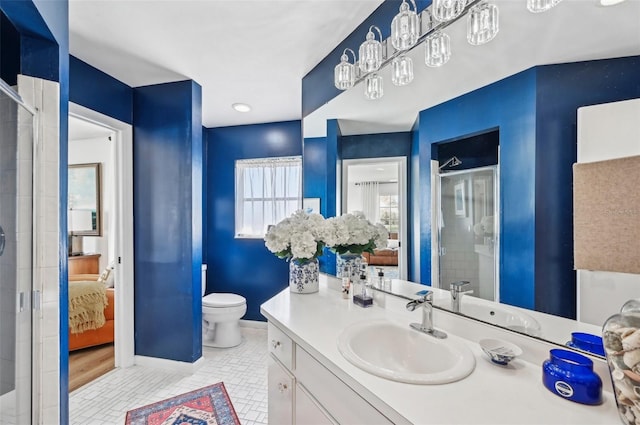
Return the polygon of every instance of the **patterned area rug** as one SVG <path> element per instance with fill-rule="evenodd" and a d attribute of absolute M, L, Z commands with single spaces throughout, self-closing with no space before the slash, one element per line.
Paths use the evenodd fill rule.
<path fill-rule="evenodd" d="M 219 383 L 135 409 L 127 412 L 125 425 L 241 425 L 223 383 Z"/>

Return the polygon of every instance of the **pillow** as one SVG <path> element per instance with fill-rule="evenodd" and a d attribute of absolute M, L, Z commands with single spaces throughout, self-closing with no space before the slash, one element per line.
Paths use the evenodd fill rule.
<path fill-rule="evenodd" d="M 113 288 L 114 286 L 114 275 L 113 270 L 115 266 L 115 265 L 114 261 L 106 267 L 98 279 L 98 282 L 100 282 L 104 284 L 106 288 Z"/>
<path fill-rule="evenodd" d="M 397 239 L 388 239 L 387 246 L 387 248 L 391 249 L 395 249 L 399 248 L 399 240 Z"/>

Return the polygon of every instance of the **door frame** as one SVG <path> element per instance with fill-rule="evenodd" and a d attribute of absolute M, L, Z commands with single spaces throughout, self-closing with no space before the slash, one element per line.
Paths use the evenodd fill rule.
<path fill-rule="evenodd" d="M 338 208 L 337 212 L 340 214 L 346 213 L 347 200 L 348 194 L 348 183 L 349 179 L 348 168 L 352 165 L 365 165 L 383 163 L 396 163 L 398 166 L 398 202 L 400 210 L 399 236 L 400 240 L 398 270 L 400 280 L 407 280 L 408 274 L 408 266 L 409 244 L 407 243 L 408 231 L 408 210 L 407 181 L 408 177 L 407 172 L 407 157 L 400 156 L 394 157 L 381 157 L 369 158 L 347 159 L 342 159 L 341 188 L 341 194 L 338 195 Z"/>
<path fill-rule="evenodd" d="M 116 261 L 114 271 L 117 288 L 115 292 L 115 367 L 128 367 L 134 365 L 135 348 L 134 343 L 134 279 L 133 204 L 133 129 L 131 125 L 69 101 L 69 115 L 113 131 L 114 137 L 112 148 L 114 161 L 115 215 L 115 255 Z"/>

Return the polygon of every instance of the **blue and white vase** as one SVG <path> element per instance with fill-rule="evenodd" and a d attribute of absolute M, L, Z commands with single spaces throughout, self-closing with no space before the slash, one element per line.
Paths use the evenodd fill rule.
<path fill-rule="evenodd" d="M 348 252 L 346 253 L 337 255 L 337 277 L 340 278 L 345 277 L 350 275 L 351 282 L 355 282 L 359 280 L 360 272 L 363 262 L 363 258 L 361 254 L 356 254 Z"/>
<path fill-rule="evenodd" d="M 319 263 L 317 257 L 310 260 L 300 261 L 293 258 L 289 263 L 289 281 L 290 291 L 294 293 L 306 294 L 318 292 L 319 288 Z"/>

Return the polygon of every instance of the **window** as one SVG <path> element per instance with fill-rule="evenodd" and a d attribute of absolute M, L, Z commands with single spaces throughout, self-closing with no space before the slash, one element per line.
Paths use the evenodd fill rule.
<path fill-rule="evenodd" d="M 399 218 L 398 195 L 380 195 L 379 200 L 379 215 L 381 223 L 386 227 L 389 232 L 399 232 Z"/>
<path fill-rule="evenodd" d="M 235 229 L 236 237 L 247 238 L 263 238 L 269 225 L 275 224 L 301 208 L 301 157 L 291 157 L 267 158 L 244 160 L 237 160 L 235 167 L 236 178 L 235 191 L 236 198 L 235 219 Z"/>

